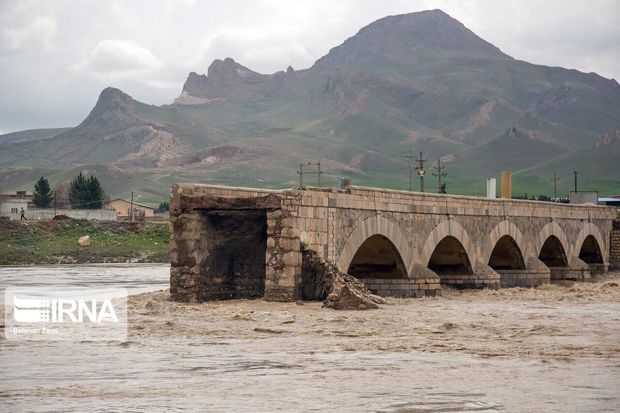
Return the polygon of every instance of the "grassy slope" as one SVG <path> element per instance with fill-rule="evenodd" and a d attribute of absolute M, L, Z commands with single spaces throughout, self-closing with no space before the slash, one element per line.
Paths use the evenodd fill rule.
<path fill-rule="evenodd" d="M 40 264 L 49 263 L 122 262 L 136 259 L 147 262 L 168 262 L 169 233 L 167 224 L 149 223 L 143 226 L 134 223 L 100 222 L 91 222 L 80 220 L 43 221 L 23 223 L 0 218 L 0 265 Z M 92 240 L 90 246 L 84 247 L 78 245 L 77 239 L 88 234 Z"/>
<path fill-rule="evenodd" d="M 44 129 L 34 129 L 15 132 L 0 135 L 0 143 L 11 143 L 33 141 L 47 139 L 51 138 L 58 135 L 71 129 L 72 128 L 48 128 Z"/>

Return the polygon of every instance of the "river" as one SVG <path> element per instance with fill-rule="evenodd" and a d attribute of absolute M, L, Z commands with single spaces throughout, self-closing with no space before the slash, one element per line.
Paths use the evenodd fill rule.
<path fill-rule="evenodd" d="M 338 311 L 323 309 L 319 303 L 278 303 L 244 300 L 192 304 L 169 302 L 166 290 L 169 275 L 167 265 L 103 265 L 0 268 L 0 286 L 48 285 L 125 287 L 134 295 L 129 300 L 129 338 L 122 342 L 24 342 L 1 339 L 0 411 L 287 411 L 461 412 L 465 411 L 548 412 L 617 412 L 620 402 L 620 277 L 617 273 L 593 283 L 495 291 L 446 292 L 444 297 L 416 299 L 392 299 L 378 311 Z"/>

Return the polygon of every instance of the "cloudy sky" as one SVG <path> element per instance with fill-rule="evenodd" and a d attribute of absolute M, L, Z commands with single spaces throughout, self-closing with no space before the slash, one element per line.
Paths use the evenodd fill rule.
<path fill-rule="evenodd" d="M 291 65 L 297 69 L 309 67 L 314 61 L 371 22 L 387 15 L 439 8 L 459 20 L 480 36 L 513 57 L 539 64 L 573 68 L 620 80 L 620 0 L 561 1 L 489 0 L 464 1 L 448 0 L 203 0 L 120 1 L 108 0 L 58 1 L 0 0 L 0 132 L 45 127 L 74 126 L 86 117 L 104 86 L 116 86 L 140 101 L 155 104 L 170 103 L 179 93 L 189 71 L 204 73 L 213 59 L 231 57 L 254 70 L 269 74 Z"/>

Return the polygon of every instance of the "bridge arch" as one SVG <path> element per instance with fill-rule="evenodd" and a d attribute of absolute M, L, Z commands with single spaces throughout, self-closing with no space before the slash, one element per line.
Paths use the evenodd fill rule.
<path fill-rule="evenodd" d="M 536 254 L 541 261 L 549 267 L 568 267 L 571 250 L 571 244 L 569 243 L 565 233 L 557 222 L 549 222 L 541 230 L 536 241 Z"/>
<path fill-rule="evenodd" d="M 379 234 L 375 234 L 366 239 L 359 248 L 352 259 L 346 272 L 351 275 L 359 279 L 405 279 L 409 277 L 401 256 L 394 244 L 386 237 Z"/>
<path fill-rule="evenodd" d="M 483 262 L 489 263 L 493 254 L 498 246 L 498 242 L 502 241 L 501 247 L 516 247 L 517 248 L 522 260 L 528 256 L 527 245 L 521 232 L 515 224 L 507 220 L 504 220 L 495 226 L 489 235 L 484 249 L 481 254 Z M 506 237 L 509 237 L 515 245 L 511 245 Z"/>
<path fill-rule="evenodd" d="M 413 250 L 399 226 L 394 222 L 380 215 L 376 215 L 368 218 L 358 224 L 348 237 L 346 242 L 339 255 L 337 261 L 338 268 L 342 271 L 348 271 L 349 268 L 360 248 L 365 247 L 372 248 L 373 246 L 381 248 L 389 249 L 390 245 L 393 246 L 393 252 L 397 254 L 401 261 L 405 271 L 405 277 L 409 278 L 412 273 L 414 261 L 414 255 Z M 398 259 L 396 263 L 398 267 Z"/>
<path fill-rule="evenodd" d="M 526 270 L 525 263 L 521 249 L 514 238 L 509 235 L 503 235 L 497 242 L 487 262 L 490 267 L 497 271 L 506 270 Z"/>
<path fill-rule="evenodd" d="M 597 226 L 587 222 L 580 231 L 575 240 L 572 253 L 573 257 L 582 259 L 583 261 L 589 264 L 594 263 L 601 264 L 608 261 L 607 253 L 608 249 L 601 233 Z M 582 253 L 584 249 L 584 245 L 589 251 L 592 256 L 583 255 L 584 258 L 582 258 Z M 593 255 L 598 254 L 598 257 Z"/>
<path fill-rule="evenodd" d="M 438 224 L 427 238 L 420 255 L 421 264 L 428 266 L 434 253 L 441 242 L 447 238 L 457 240 L 465 253 L 470 264 L 473 267 L 477 261 L 475 252 L 475 248 L 466 230 L 457 222 L 451 219 L 448 219 Z M 453 242 L 451 246 L 455 246 Z"/>
<path fill-rule="evenodd" d="M 438 275 L 442 283 L 452 284 L 454 276 L 465 275 L 474 275 L 473 267 L 470 259 L 462 243 L 455 236 L 449 235 L 438 242 L 427 264 L 428 268 Z"/>

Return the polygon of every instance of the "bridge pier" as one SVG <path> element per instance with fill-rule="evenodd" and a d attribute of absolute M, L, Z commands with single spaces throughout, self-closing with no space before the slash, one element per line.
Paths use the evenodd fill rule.
<path fill-rule="evenodd" d="M 495 269 L 501 275 L 501 288 L 520 287 L 536 287 L 550 282 L 550 270 L 545 264 L 535 257 L 530 257 L 525 265 L 525 268 L 521 269 Z"/>
<path fill-rule="evenodd" d="M 371 292 L 383 297 L 392 297 L 407 298 L 428 297 L 441 296 L 441 290 L 440 279 L 434 272 L 423 266 L 415 264 L 410 278 L 399 279 L 393 278 L 359 278 Z"/>
<path fill-rule="evenodd" d="M 591 277 L 590 266 L 580 259 L 575 257 L 570 260 L 570 264 L 567 266 L 555 267 L 553 266 L 549 267 L 550 273 L 550 278 L 552 282 L 563 281 L 590 281 Z"/>
<path fill-rule="evenodd" d="M 487 288 L 496 290 L 500 288 L 500 274 L 494 273 L 496 274 L 445 274 L 441 275 L 441 284 L 456 289 L 483 289 Z"/>
<path fill-rule="evenodd" d="M 606 263 L 587 263 L 589 267 L 591 276 L 601 275 L 606 273 L 609 271 L 610 265 L 609 263 L 605 264 Z"/>

